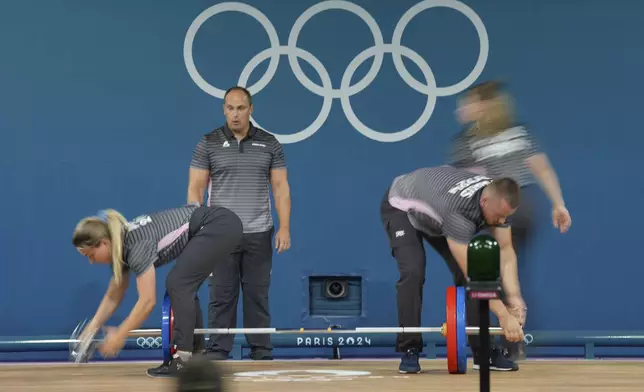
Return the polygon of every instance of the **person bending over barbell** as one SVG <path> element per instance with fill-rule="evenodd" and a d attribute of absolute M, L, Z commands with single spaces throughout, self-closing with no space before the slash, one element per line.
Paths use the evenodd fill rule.
<path fill-rule="evenodd" d="M 192 356 L 195 320 L 197 311 L 194 298 L 199 287 L 210 274 L 217 262 L 227 257 L 238 245 L 242 237 L 242 222 L 236 214 L 224 207 L 204 207 L 190 205 L 140 216 L 129 222 L 117 211 L 109 209 L 103 211 L 97 216 L 86 217 L 78 223 L 73 233 L 72 242 L 81 254 L 87 257 L 91 263 L 112 265 L 112 275 L 107 291 L 94 316 L 82 333 L 79 340 L 84 341 L 94 336 L 119 306 L 127 289 L 130 273 L 135 274 L 138 293 L 138 300 L 128 317 L 116 328 L 108 328 L 104 340 L 97 350 L 106 357 L 116 356 L 124 345 L 130 331 L 139 327 L 148 317 L 156 304 L 156 269 L 175 259 L 177 260 L 166 279 L 166 288 L 174 314 L 174 341 L 177 350 L 169 366 L 167 376 L 176 376 L 179 370 Z"/>
<path fill-rule="evenodd" d="M 498 300 L 490 300 L 490 309 L 498 318 L 507 341 L 516 342 L 523 340 L 522 325 L 525 321 L 525 304 L 521 295 L 517 270 L 517 260 L 512 244 L 509 220 L 519 205 L 520 190 L 518 185 L 512 178 L 493 178 L 445 165 L 438 167 L 422 168 L 395 178 L 385 193 L 380 210 L 382 222 L 388 236 L 391 253 L 397 262 L 400 276 L 397 285 L 398 322 L 401 327 L 420 327 L 426 266 L 425 241 L 444 259 L 452 274 L 456 286 L 466 286 L 468 263 L 467 254 L 469 241 L 479 231 L 488 228 L 499 244 L 501 251 L 501 271 L 505 304 Z M 422 334 L 406 333 L 397 335 L 396 351 L 403 353 L 399 369 L 401 373 L 420 373 L 419 354 L 423 347 Z M 518 370 L 518 366 L 503 356 L 501 352 L 492 348 L 490 369 L 501 370 Z M 467 299 L 467 325 L 479 325 L 478 306 Z M 468 339 L 474 356 L 474 368 L 478 368 L 478 350 L 481 344 L 490 344 L 490 342 L 480 342 L 479 336 L 469 335 Z"/>

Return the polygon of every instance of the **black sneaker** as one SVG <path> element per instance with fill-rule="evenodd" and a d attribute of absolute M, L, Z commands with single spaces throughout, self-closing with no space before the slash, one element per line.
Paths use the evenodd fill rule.
<path fill-rule="evenodd" d="M 503 350 L 498 348 L 491 349 L 490 362 L 490 371 L 519 371 L 519 366 L 515 362 L 507 358 L 504 354 Z M 473 370 L 480 370 L 479 362 L 477 354 L 473 359 Z"/>
<path fill-rule="evenodd" d="M 148 369 L 146 373 L 149 377 L 156 378 L 173 378 L 178 376 L 179 370 L 185 366 L 185 362 L 179 358 L 174 358 L 169 362 L 165 362 L 157 368 L 152 368 Z"/>
<path fill-rule="evenodd" d="M 227 360 L 229 356 L 229 352 L 219 351 L 206 351 L 205 354 L 206 358 L 210 360 L 216 361 L 221 360 Z"/>
<path fill-rule="evenodd" d="M 169 371 L 169 366 L 170 362 L 168 361 L 164 361 L 161 365 L 155 368 L 148 368 L 146 372 L 148 376 L 152 377 L 156 377 L 160 375 L 167 374 Z"/>
<path fill-rule="evenodd" d="M 260 349 L 256 350 L 251 350 L 250 357 L 251 360 L 273 360 L 272 352 L 269 350 L 265 350 Z"/>
<path fill-rule="evenodd" d="M 401 362 L 399 366 L 399 372 L 403 374 L 408 374 L 413 373 L 415 374 L 420 373 L 421 369 L 419 362 L 419 355 L 418 350 L 410 349 L 402 355 Z"/>
<path fill-rule="evenodd" d="M 511 342 L 503 341 L 503 346 L 504 348 L 503 353 L 509 360 L 518 362 L 519 361 L 525 360 L 526 356 L 525 351 L 525 346 L 524 342 Z"/>

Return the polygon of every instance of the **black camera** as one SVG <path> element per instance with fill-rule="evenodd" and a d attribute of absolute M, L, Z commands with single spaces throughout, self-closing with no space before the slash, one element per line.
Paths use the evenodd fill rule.
<path fill-rule="evenodd" d="M 339 299 L 347 297 L 349 293 L 348 282 L 347 280 L 339 279 L 326 279 L 324 283 L 324 293 L 325 297 L 333 299 Z"/>

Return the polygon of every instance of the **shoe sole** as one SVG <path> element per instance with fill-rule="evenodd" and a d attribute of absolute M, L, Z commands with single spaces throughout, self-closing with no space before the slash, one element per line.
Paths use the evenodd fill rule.
<path fill-rule="evenodd" d="M 151 374 L 147 372 L 146 371 L 146 375 L 151 378 L 176 378 L 176 376 L 171 374 Z"/>
<path fill-rule="evenodd" d="M 399 370 L 399 373 L 402 374 L 418 374 L 422 371 L 421 370 L 415 371 L 407 371 Z"/>
<path fill-rule="evenodd" d="M 489 369 L 495 371 L 517 371 L 520 369 L 506 368 L 499 368 L 494 366 L 490 366 Z M 478 365 L 473 365 L 473 369 L 476 370 L 480 370 L 480 366 Z"/>

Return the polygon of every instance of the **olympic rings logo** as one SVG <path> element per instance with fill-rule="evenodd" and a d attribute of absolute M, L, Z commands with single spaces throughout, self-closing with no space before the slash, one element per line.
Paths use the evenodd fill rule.
<path fill-rule="evenodd" d="M 137 346 L 144 349 L 156 349 L 161 348 L 162 342 L 162 338 L 160 337 L 137 337 L 136 342 Z"/>
<path fill-rule="evenodd" d="M 468 88 L 481 74 L 486 64 L 489 50 L 488 34 L 480 17 L 468 6 L 456 0 L 423 0 L 406 11 L 398 22 L 394 30 L 391 43 L 385 43 L 382 33 L 375 19 L 363 8 L 349 1 L 329 0 L 311 6 L 298 17 L 291 30 L 286 45 L 281 45 L 276 29 L 267 17 L 258 9 L 246 4 L 237 2 L 223 2 L 210 7 L 197 16 L 188 29 L 184 42 L 184 59 L 187 70 L 193 81 L 206 93 L 222 100 L 226 91 L 210 85 L 198 72 L 193 57 L 193 43 L 199 29 L 209 18 L 224 12 L 240 12 L 254 18 L 263 26 L 270 40 L 270 47 L 255 55 L 242 70 L 237 84 L 248 88 L 251 94 L 256 94 L 265 88 L 275 75 L 281 55 L 286 55 L 294 75 L 303 86 L 313 93 L 323 98 L 322 108 L 314 121 L 307 127 L 293 134 L 283 135 L 273 133 L 281 143 L 296 143 L 311 137 L 323 126 L 330 113 L 333 99 L 339 98 L 347 119 L 356 130 L 370 139 L 381 142 L 396 142 L 404 140 L 419 132 L 428 122 L 433 112 L 437 98 L 456 94 Z M 480 45 L 479 56 L 473 69 L 463 80 L 450 86 L 439 87 L 428 63 L 414 50 L 401 45 L 402 36 L 407 26 L 416 15 L 425 10 L 436 7 L 447 7 L 460 12 L 472 22 L 478 34 Z M 374 45 L 358 54 L 348 65 L 342 77 L 339 88 L 334 88 L 326 68 L 312 53 L 297 46 L 298 38 L 303 27 L 316 14 L 333 9 L 345 10 L 358 16 L 366 23 L 374 38 Z M 385 53 L 391 53 L 396 70 L 406 84 L 427 97 L 423 113 L 410 127 L 394 132 L 380 132 L 368 127 L 355 114 L 350 102 L 351 97 L 368 87 L 379 73 Z M 362 80 L 352 85 L 351 80 L 358 67 L 371 57 L 375 57 L 372 66 Z M 259 64 L 270 58 L 268 67 L 264 75 L 252 86 L 246 86 L 251 74 Z M 309 79 L 300 67 L 299 59 L 308 62 L 318 74 L 322 82 L 322 87 Z M 414 62 L 422 73 L 426 83 L 418 81 L 407 70 L 402 60 L 403 56 Z M 251 119 L 260 128 L 256 120 Z"/>

